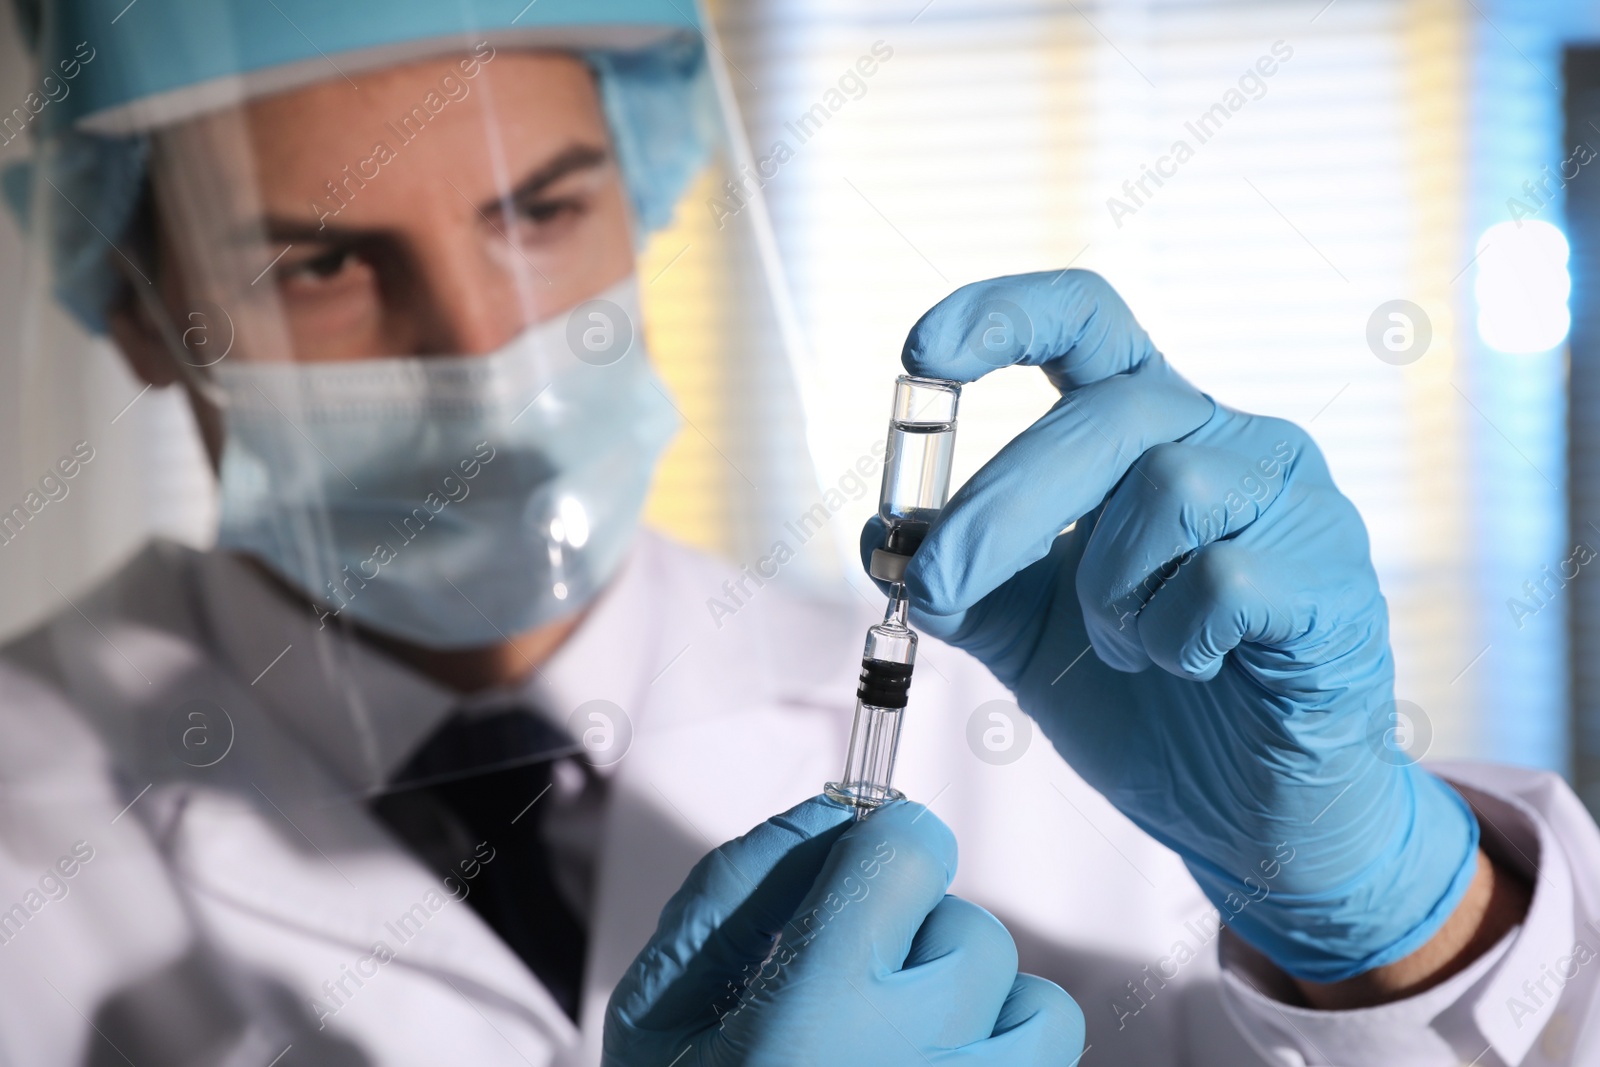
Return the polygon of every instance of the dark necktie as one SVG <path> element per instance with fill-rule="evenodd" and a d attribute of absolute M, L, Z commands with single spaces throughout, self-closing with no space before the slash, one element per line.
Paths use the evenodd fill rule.
<path fill-rule="evenodd" d="M 524 961 L 570 1017 L 576 1019 L 586 944 L 585 927 L 556 889 L 550 853 L 540 831 L 541 817 L 550 804 L 536 802 L 551 785 L 553 760 L 582 748 L 523 707 L 474 714 L 456 713 L 426 741 L 391 783 L 390 791 L 372 800 L 372 808 L 437 874 L 467 888 L 467 901 Z M 494 851 L 492 861 L 478 864 L 474 879 L 462 876 L 487 854 L 478 851 L 485 841 Z"/>

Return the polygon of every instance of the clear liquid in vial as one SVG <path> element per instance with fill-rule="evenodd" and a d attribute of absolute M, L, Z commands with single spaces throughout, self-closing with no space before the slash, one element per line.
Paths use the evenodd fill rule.
<path fill-rule="evenodd" d="M 891 423 L 885 459 L 885 472 L 879 514 L 891 530 L 891 550 L 905 554 L 913 553 L 947 499 L 955 438 L 955 423 L 911 423 L 896 421 Z"/>

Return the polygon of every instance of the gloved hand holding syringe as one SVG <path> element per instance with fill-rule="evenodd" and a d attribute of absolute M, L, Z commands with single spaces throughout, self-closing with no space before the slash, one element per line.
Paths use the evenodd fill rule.
<path fill-rule="evenodd" d="M 885 619 L 867 630 L 854 722 L 844 772 L 839 781 L 827 783 L 825 793 L 833 799 L 854 806 L 858 820 L 879 806 L 904 796 L 891 784 L 903 715 L 907 704 L 918 636 L 907 625 L 908 604 L 903 578 L 907 564 L 948 498 L 960 387 L 959 382 L 903 375 L 897 379 L 889 428 L 878 514 L 886 528 L 885 544 L 871 554 L 870 575 L 891 585 Z"/>

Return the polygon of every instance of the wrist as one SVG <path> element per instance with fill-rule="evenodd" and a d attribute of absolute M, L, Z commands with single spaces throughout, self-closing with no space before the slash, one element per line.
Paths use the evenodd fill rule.
<path fill-rule="evenodd" d="M 1342 826 L 1319 825 L 1320 834 L 1292 841 L 1291 858 L 1283 865 L 1289 873 L 1243 909 L 1226 905 L 1240 895 L 1233 877 L 1190 858 L 1189 867 L 1233 931 L 1297 981 L 1318 985 L 1333 985 L 1392 966 L 1420 951 L 1440 934 L 1478 881 L 1479 826 L 1465 800 L 1448 784 L 1415 766 L 1404 766 L 1384 783 L 1363 782 L 1369 803 L 1362 816 Z M 1348 863 L 1352 850 L 1360 854 L 1359 864 Z"/>
<path fill-rule="evenodd" d="M 1465 896 L 1437 933 L 1417 950 L 1388 965 L 1378 967 L 1340 982 L 1319 983 L 1296 979 L 1295 983 L 1310 1006 L 1322 1010 L 1346 1010 L 1376 1005 L 1420 994 L 1454 976 L 1495 945 L 1525 917 L 1531 900 L 1531 887 L 1519 876 L 1492 861 L 1480 848 L 1476 853 L 1475 876 Z"/>

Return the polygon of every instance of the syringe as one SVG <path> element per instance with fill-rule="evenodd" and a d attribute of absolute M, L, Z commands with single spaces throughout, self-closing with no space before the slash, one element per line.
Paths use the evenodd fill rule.
<path fill-rule="evenodd" d="M 890 599 L 883 621 L 867 629 L 852 733 L 842 780 L 826 783 L 826 795 L 855 807 L 857 820 L 883 804 L 904 796 L 891 785 L 904 710 L 907 705 L 918 636 L 907 626 L 907 602 L 903 580 L 907 565 L 948 496 L 960 387 L 957 382 L 904 375 L 897 379 L 887 443 L 878 514 L 886 526 L 885 544 L 871 555 L 869 574 L 890 584 Z"/>

